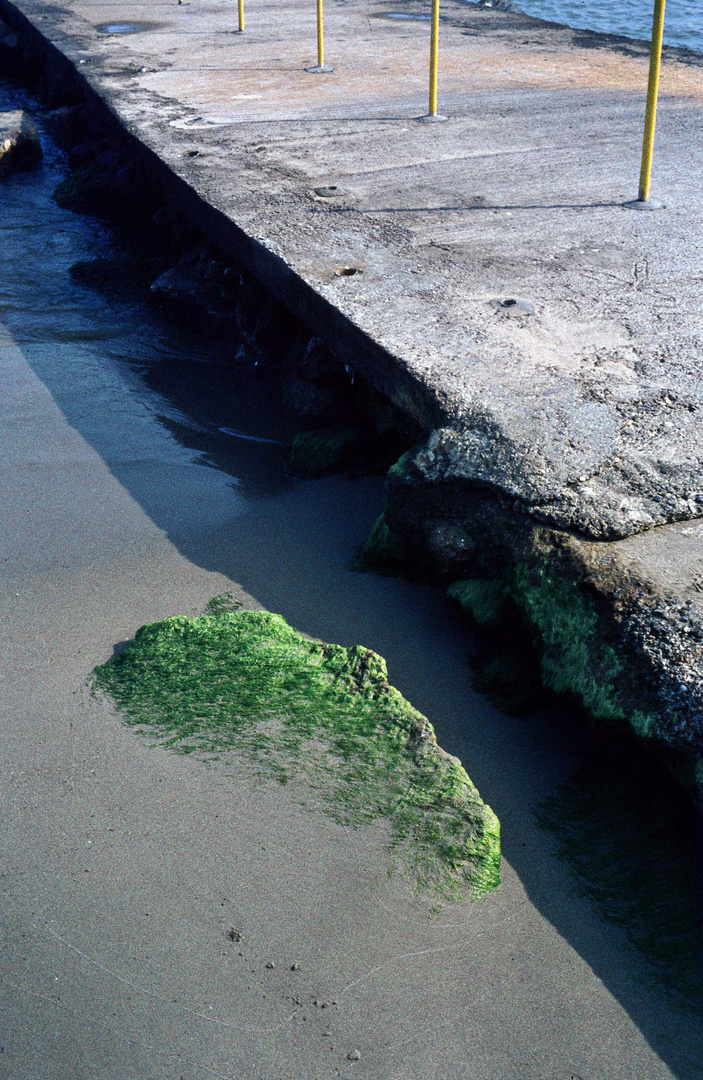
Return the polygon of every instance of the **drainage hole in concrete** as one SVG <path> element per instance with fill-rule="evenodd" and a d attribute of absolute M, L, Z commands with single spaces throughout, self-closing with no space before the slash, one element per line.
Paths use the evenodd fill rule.
<path fill-rule="evenodd" d="M 341 267 L 336 270 L 334 275 L 341 277 L 350 277 L 362 272 L 361 268 L 356 267 L 352 266 L 348 266 L 344 267 Z"/>
<path fill-rule="evenodd" d="M 184 152 L 183 156 L 187 158 L 193 158 L 201 156 L 201 151 L 197 149 L 193 149 Z"/>
<path fill-rule="evenodd" d="M 525 299 L 514 297 L 502 298 L 491 301 L 491 306 L 509 316 L 524 316 L 534 314 L 534 305 L 529 301 Z"/>

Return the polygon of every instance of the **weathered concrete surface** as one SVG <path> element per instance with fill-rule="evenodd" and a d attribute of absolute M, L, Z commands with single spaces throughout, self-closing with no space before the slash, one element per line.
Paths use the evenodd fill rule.
<path fill-rule="evenodd" d="M 75 63 L 124 124 L 206 200 L 257 242 L 238 253 L 292 307 L 428 428 L 443 428 L 433 472 L 495 487 L 524 503 L 536 517 L 599 539 L 629 535 L 657 523 L 694 516 L 703 508 L 701 394 L 702 339 L 701 284 L 703 57 L 670 50 L 664 64 L 654 190 L 668 205 L 658 214 L 631 213 L 620 205 L 636 191 L 647 59 L 644 47 L 464 4 L 448 3 L 442 29 L 440 106 L 449 122 L 427 126 L 414 119 L 424 111 L 428 28 L 424 21 L 392 16 L 425 12 L 421 4 L 373 2 L 327 4 L 327 55 L 334 74 L 314 77 L 303 69 L 314 60 L 314 10 L 309 4 L 266 2 L 248 5 L 246 33 L 237 35 L 231 5 L 217 3 L 45 4 L 24 0 L 17 6 Z M 515 318 L 490 302 L 520 296 L 534 304 L 535 314 Z M 364 271 L 351 277 L 334 276 L 342 264 Z M 333 186 L 334 198 L 320 197 L 314 189 Z"/>
<path fill-rule="evenodd" d="M 364 553 L 372 566 L 386 559 L 416 562 L 422 557 L 447 581 L 458 582 L 461 589 L 489 588 L 496 599 L 495 628 L 504 615 L 506 631 L 514 617 L 504 605 L 508 600 L 518 607 L 537 647 L 543 683 L 559 693 L 567 693 L 580 701 L 595 721 L 631 730 L 666 760 L 684 784 L 703 801 L 703 606 L 701 602 L 701 524 L 693 522 L 663 526 L 620 541 L 596 542 L 539 524 L 504 499 L 449 484 L 428 484 L 417 464 L 427 450 L 405 454 L 387 474 L 385 512 L 369 540 Z"/>

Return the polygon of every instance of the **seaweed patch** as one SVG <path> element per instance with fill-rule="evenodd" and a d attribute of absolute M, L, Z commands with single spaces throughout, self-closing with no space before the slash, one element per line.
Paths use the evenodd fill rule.
<path fill-rule="evenodd" d="M 341 824 L 359 828 L 383 817 L 391 823 L 392 846 L 401 853 L 419 887 L 431 887 L 446 895 L 463 891 L 479 897 L 499 884 L 500 826 L 496 816 L 481 798 L 459 761 L 440 748 L 431 725 L 388 681 L 385 660 L 370 649 L 319 643 L 306 639 L 278 615 L 263 611 L 231 611 L 228 604 L 210 604 L 208 614 L 198 618 L 176 617 L 143 626 L 122 652 L 93 672 L 93 686 L 111 696 L 126 722 L 157 734 L 161 743 L 183 753 L 247 752 L 262 774 L 282 781 L 303 780 L 317 791 L 322 808 Z"/>

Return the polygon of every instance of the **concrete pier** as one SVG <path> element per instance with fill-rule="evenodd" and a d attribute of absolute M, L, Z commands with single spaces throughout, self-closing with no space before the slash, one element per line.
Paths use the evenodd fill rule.
<path fill-rule="evenodd" d="M 613 539 L 698 513 L 703 508 L 701 398 L 701 136 L 703 112 L 703 58 L 670 51 L 665 58 L 653 190 L 667 205 L 660 213 L 634 214 L 621 205 L 636 194 L 647 62 L 645 46 L 544 25 L 514 14 L 449 2 L 441 29 L 440 104 L 444 125 L 418 122 L 426 107 L 428 28 L 421 4 L 330 3 L 326 15 L 327 57 L 335 72 L 317 77 L 304 69 L 315 61 L 314 6 L 264 2 L 247 7 L 246 32 L 238 35 L 230 3 L 20 4 L 19 8 L 73 62 L 126 128 L 243 234 L 236 255 L 340 354 L 431 430 L 445 426 L 462 433 L 457 452 L 445 466 L 446 475 L 487 484 L 520 501 L 534 516 L 596 539 Z"/>

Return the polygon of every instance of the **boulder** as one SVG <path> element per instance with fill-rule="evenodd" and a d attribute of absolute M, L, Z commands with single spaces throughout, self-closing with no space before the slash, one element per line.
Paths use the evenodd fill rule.
<path fill-rule="evenodd" d="M 27 113 L 21 110 L 0 113 L 0 179 L 14 172 L 31 170 L 39 166 L 42 156 L 42 150 L 37 127 Z"/>

